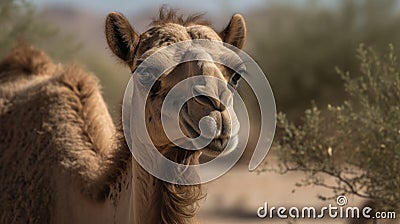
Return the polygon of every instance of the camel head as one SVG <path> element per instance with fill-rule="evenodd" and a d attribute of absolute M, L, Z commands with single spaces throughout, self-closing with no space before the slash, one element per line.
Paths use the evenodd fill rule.
<path fill-rule="evenodd" d="M 198 95 L 186 101 L 179 113 L 179 127 L 186 137 L 193 139 L 197 137 L 205 130 L 212 129 L 212 134 L 208 136 L 210 143 L 199 151 L 213 158 L 225 150 L 226 152 L 235 148 L 238 142 L 239 122 L 233 110 L 232 99 L 232 90 L 236 87 L 241 76 L 231 69 L 221 64 L 203 60 L 184 62 L 164 72 L 154 82 L 147 97 L 143 93 L 143 86 L 154 77 L 151 70 L 143 71 L 137 71 L 143 61 L 152 54 L 162 48 L 180 42 L 203 39 L 227 43 L 241 49 L 245 43 L 246 29 L 243 17 L 239 14 L 233 15 L 227 27 L 221 32 L 217 32 L 197 15 L 184 19 L 178 16 L 172 11 L 161 10 L 159 18 L 153 21 L 151 28 L 139 35 L 122 14 L 114 12 L 109 14 L 106 20 L 106 36 L 109 47 L 116 56 L 126 64 L 137 77 L 133 77 L 134 101 L 135 106 L 145 105 L 145 121 L 148 133 L 153 143 L 160 152 L 167 149 L 174 149 L 173 144 L 165 133 L 161 119 L 162 113 L 161 108 L 168 93 L 178 83 L 190 77 L 212 77 L 217 79 L 196 82 L 192 87 L 182 88 L 182 91 L 195 91 Z M 206 96 L 205 92 L 213 92 L 214 97 Z M 196 54 L 207 54 L 206 52 L 200 51 Z M 204 124 L 199 125 L 202 119 Z M 224 101 L 229 103 L 220 103 Z"/>

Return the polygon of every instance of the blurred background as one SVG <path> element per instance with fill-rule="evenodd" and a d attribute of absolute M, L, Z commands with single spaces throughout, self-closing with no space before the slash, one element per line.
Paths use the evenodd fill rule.
<path fill-rule="evenodd" d="M 169 1 L 158 0 L 150 1 L 40 0 L 0 0 L 0 58 L 4 56 L 18 40 L 29 42 L 44 50 L 57 62 L 68 63 L 77 63 L 95 74 L 102 82 L 104 97 L 114 118 L 117 119 L 124 90 L 130 75 L 129 70 L 119 63 L 108 48 L 103 31 L 105 16 L 112 11 L 118 11 L 125 14 L 137 31 L 142 32 L 146 30 L 152 18 L 163 4 L 179 9 L 181 13 L 186 15 L 197 12 L 204 12 L 207 19 L 211 21 L 216 31 L 221 31 L 227 24 L 233 13 L 241 13 L 247 22 L 248 37 L 245 49 L 261 67 L 269 80 L 275 95 L 277 110 L 286 114 L 288 120 L 301 125 L 304 111 L 312 105 L 323 108 L 328 104 L 337 105 L 348 99 L 343 80 L 335 71 L 335 67 L 357 74 L 360 64 L 355 51 L 361 42 L 377 51 L 385 51 L 390 43 L 400 47 L 400 1 L 392 0 L 340 0 L 336 1 L 324 0 L 253 0 L 241 1 L 223 0 L 219 1 L 205 0 L 194 2 L 173 0 Z M 326 194 L 329 190 L 319 186 L 295 187 L 305 174 L 299 173 L 280 174 L 275 172 L 248 173 L 246 159 L 240 165 L 223 177 L 206 185 L 209 197 L 203 202 L 199 217 L 205 223 L 267 223 L 257 218 L 255 210 L 265 202 L 277 206 L 324 206 L 335 201 L 320 201 L 317 196 Z M 270 223 L 322 223 L 345 223 L 344 220 L 326 220 L 270 220 Z M 278 159 L 274 146 L 269 153 L 264 169 L 276 167 Z M 356 206 L 364 200 L 356 196 L 349 196 L 349 203 Z M 248 105 L 255 104 L 249 99 Z M 257 117 L 253 122 L 257 125 Z"/>

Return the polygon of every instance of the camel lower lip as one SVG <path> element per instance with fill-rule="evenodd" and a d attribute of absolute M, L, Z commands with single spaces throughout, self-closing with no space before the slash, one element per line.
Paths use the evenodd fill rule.
<path fill-rule="evenodd" d="M 220 152 L 224 150 L 227 145 L 229 138 L 222 138 L 218 137 L 220 138 L 215 138 L 211 140 L 211 142 L 205 147 L 208 149 L 213 151 Z M 186 119 L 182 119 L 182 121 L 181 121 L 186 131 L 189 138 L 196 138 L 200 136 L 200 135 L 190 124 Z"/>
<path fill-rule="evenodd" d="M 218 152 L 222 151 L 226 148 L 227 144 L 228 141 L 224 139 L 218 138 L 217 139 L 213 139 L 207 147 L 209 149 L 214 151 L 218 151 Z"/>

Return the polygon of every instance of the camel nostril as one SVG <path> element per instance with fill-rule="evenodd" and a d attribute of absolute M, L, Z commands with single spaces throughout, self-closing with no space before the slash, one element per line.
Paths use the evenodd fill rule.
<path fill-rule="evenodd" d="M 211 88 L 207 88 L 207 86 L 201 85 L 195 85 L 192 90 L 193 95 L 196 102 L 202 105 L 207 106 L 211 106 L 215 109 L 221 112 L 227 110 L 225 109 L 231 105 L 232 105 L 232 100 L 233 100 L 231 91 L 227 88 L 223 89 L 219 87 L 218 94 Z"/>
<path fill-rule="evenodd" d="M 213 109 L 220 111 L 224 111 L 226 109 L 225 105 L 224 105 L 217 99 L 211 98 L 213 97 L 201 96 L 198 96 L 194 97 L 195 101 L 200 104 L 206 106 L 212 106 Z"/>
<path fill-rule="evenodd" d="M 213 106 L 213 108 L 221 111 L 225 110 L 225 108 L 220 101 L 218 95 L 214 95 L 212 91 L 210 96 L 210 89 L 205 86 L 201 85 L 197 85 L 193 87 L 193 95 L 195 96 L 194 99 L 199 103 L 206 106 L 209 105 L 209 106 Z"/>
<path fill-rule="evenodd" d="M 214 104 L 210 98 L 206 96 L 199 95 L 199 96 L 194 97 L 195 101 L 200 104 L 203 105 L 207 106 L 208 105 L 214 105 Z"/>

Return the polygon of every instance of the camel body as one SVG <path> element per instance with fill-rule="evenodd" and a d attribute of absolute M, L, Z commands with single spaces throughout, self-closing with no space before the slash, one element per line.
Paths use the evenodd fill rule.
<path fill-rule="evenodd" d="M 131 165 L 130 152 L 116 129 L 101 95 L 97 77 L 74 66 L 64 66 L 55 64 L 43 53 L 25 44 L 15 49 L 0 63 L 0 165 L 1 210 L 0 223 L 129 223 L 132 194 L 130 169 L 122 169 Z"/>

